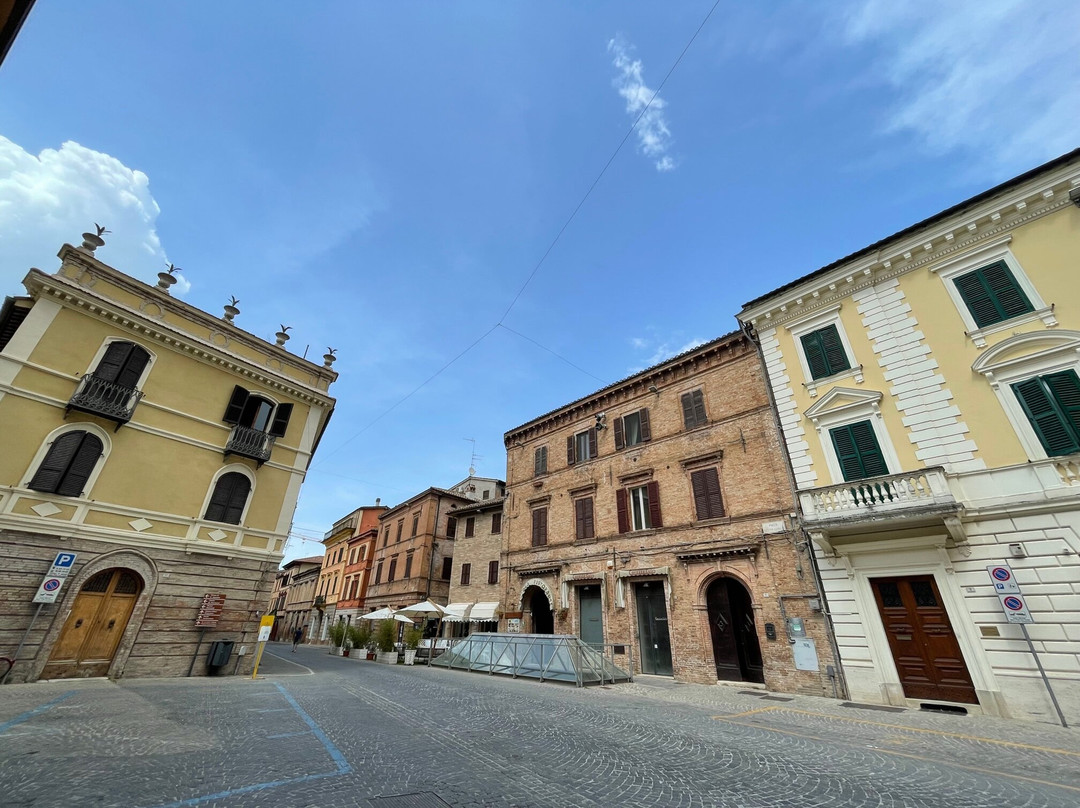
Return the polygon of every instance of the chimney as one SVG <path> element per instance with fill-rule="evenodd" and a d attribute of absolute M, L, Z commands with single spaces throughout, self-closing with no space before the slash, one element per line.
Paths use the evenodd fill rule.
<path fill-rule="evenodd" d="M 376 507 L 380 506 L 381 502 L 381 498 L 377 497 L 375 501 L 375 503 Z"/>

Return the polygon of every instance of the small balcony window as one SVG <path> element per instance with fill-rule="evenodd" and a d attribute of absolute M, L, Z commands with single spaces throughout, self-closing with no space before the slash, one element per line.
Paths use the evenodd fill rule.
<path fill-rule="evenodd" d="M 81 379 L 67 406 L 67 411 L 75 410 L 92 414 L 114 421 L 118 428 L 131 420 L 135 409 L 144 394 L 137 388 L 150 359 L 150 353 L 135 343 L 124 341 L 110 342 L 96 368 Z"/>
<path fill-rule="evenodd" d="M 225 447 L 225 455 L 233 454 L 256 460 L 260 465 L 270 459 L 275 441 L 286 433 L 293 408 L 293 404 L 277 404 L 262 396 L 252 393 L 240 386 L 235 386 L 222 420 L 234 426 Z"/>

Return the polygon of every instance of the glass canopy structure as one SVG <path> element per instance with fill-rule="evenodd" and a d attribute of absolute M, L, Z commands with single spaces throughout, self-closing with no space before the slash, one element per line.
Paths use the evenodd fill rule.
<path fill-rule="evenodd" d="M 633 676 L 613 663 L 614 646 L 603 646 L 604 650 L 611 649 L 607 657 L 601 649 L 584 643 L 577 636 L 567 635 L 497 633 L 474 633 L 455 642 L 451 648 L 433 661 L 433 665 L 462 670 L 573 683 L 579 686 L 632 681 Z"/>

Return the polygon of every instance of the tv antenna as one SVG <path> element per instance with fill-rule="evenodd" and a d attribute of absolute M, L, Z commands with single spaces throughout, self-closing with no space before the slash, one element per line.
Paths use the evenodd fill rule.
<path fill-rule="evenodd" d="M 470 459 L 469 476 L 475 476 L 476 472 L 476 461 L 483 458 L 481 456 L 476 454 L 475 449 L 476 438 L 466 438 L 465 441 L 472 443 L 472 450 Z"/>

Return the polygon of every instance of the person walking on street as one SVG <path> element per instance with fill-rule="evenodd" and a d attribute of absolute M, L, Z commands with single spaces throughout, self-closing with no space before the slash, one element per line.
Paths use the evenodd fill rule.
<path fill-rule="evenodd" d="M 292 651 L 295 653 L 298 645 L 301 640 L 303 635 L 303 631 L 302 627 L 297 627 L 293 633 L 293 642 Z"/>

